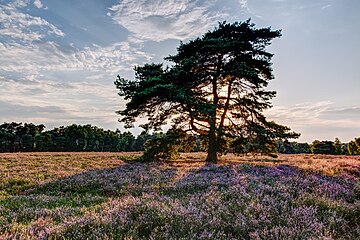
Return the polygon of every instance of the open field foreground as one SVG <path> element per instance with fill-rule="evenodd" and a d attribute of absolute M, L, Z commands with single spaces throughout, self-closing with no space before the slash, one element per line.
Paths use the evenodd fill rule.
<path fill-rule="evenodd" d="M 162 163 L 139 163 L 130 160 L 138 153 L 21 153 L 19 154 L 0 154 L 0 239 L 360 239 L 360 157 L 312 155 L 281 155 L 275 159 L 268 157 L 235 157 L 231 155 L 225 156 L 220 164 L 204 165 L 205 154 L 182 154 L 178 161 Z"/>

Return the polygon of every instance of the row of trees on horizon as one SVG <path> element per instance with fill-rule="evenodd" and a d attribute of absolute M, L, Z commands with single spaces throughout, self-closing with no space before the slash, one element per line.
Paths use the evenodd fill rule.
<path fill-rule="evenodd" d="M 67 126 L 62 126 L 49 130 L 44 130 L 47 128 L 42 124 L 38 125 L 31 123 L 19 123 L 14 122 L 10 123 L 3 123 L 0 127 L 0 152 L 59 152 L 63 151 L 76 152 L 118 152 L 143 151 L 145 142 L 150 139 L 155 139 L 164 135 L 164 133 L 149 134 L 143 131 L 140 135 L 134 136 L 130 131 L 122 132 L 118 129 L 114 131 L 101 128 L 89 124 L 83 125 L 74 124 Z M 318 154 L 355 155 L 360 154 L 360 138 L 355 138 L 355 140 L 348 143 L 342 143 L 338 137 L 333 141 L 322 141 L 316 140 L 311 143 L 300 143 L 293 141 L 278 141 L 278 153 L 293 154 L 309 153 Z M 197 139 L 196 146 L 191 150 L 195 152 L 206 151 L 200 139 Z"/>
<path fill-rule="evenodd" d="M 0 125 L 0 152 L 31 152 L 36 151 L 43 152 L 47 151 L 52 152 L 71 151 L 69 152 L 82 151 L 97 151 L 101 152 L 106 151 L 140 151 L 143 149 L 143 145 L 146 139 L 142 139 L 143 135 L 140 135 L 136 138 L 131 132 L 122 132 L 119 130 L 114 131 L 108 130 L 87 124 L 88 125 L 80 125 L 74 124 L 67 126 L 62 126 L 49 130 L 45 130 L 46 126 L 42 124 L 38 125 L 31 123 L 19 123 L 13 122 Z"/>

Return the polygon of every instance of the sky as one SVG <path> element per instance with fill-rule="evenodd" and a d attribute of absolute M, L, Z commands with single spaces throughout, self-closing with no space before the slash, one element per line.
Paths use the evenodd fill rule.
<path fill-rule="evenodd" d="M 49 129 L 62 125 L 77 124 L 91 124 L 108 129 L 124 129 L 115 112 L 125 107 L 125 101 L 119 97 L 113 83 L 117 75 L 130 79 L 134 78 L 134 66 L 152 62 L 163 62 L 164 57 L 175 53 L 180 41 L 187 41 L 203 34 L 217 26 L 219 21 L 244 21 L 249 18 L 258 27 L 270 27 L 282 30 L 282 37 L 274 40 L 268 51 L 274 53 L 273 64 L 275 79 L 269 84 L 268 89 L 277 91 L 277 95 L 272 101 L 273 107 L 265 113 L 269 119 L 288 126 L 295 131 L 301 133 L 300 142 L 311 142 L 315 140 L 333 140 L 338 136 L 344 143 L 360 136 L 360 0 L 171 0 L 60 0 L 0 0 L 0 122 L 24 122 L 43 123 Z M 131 131 L 137 135 L 141 130 L 137 128 Z"/>

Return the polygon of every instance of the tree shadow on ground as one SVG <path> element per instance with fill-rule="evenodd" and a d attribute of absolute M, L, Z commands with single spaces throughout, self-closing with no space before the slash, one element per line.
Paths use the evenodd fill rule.
<path fill-rule="evenodd" d="M 58 196 L 62 196 L 70 194 L 87 194 L 108 197 L 115 197 L 130 193 L 136 195 L 149 191 L 149 187 L 155 184 L 173 179 L 176 175 L 176 168 L 165 168 L 162 162 L 153 163 L 125 162 L 121 165 L 113 168 L 92 170 L 84 172 L 41 185 L 28 189 L 24 194 L 44 194 Z"/>
<path fill-rule="evenodd" d="M 82 208 L 86 208 L 98 205 L 110 199 L 127 195 L 139 196 L 151 190 L 155 186 L 174 178 L 176 174 L 176 168 L 164 168 L 162 163 L 129 163 L 125 162 L 121 165 L 113 168 L 101 169 L 86 171 L 43 184 L 39 185 L 27 185 L 20 190 L 17 194 L 0 200 L 0 214 L 8 223 L 12 222 L 14 214 L 16 214 L 16 222 L 26 224 L 35 219 L 40 217 L 57 215 L 60 210 L 60 215 L 66 215 L 73 216 L 81 214 Z M 0 224 L 2 220 L 0 217 Z M 63 216 L 57 218 L 63 218 Z"/>
<path fill-rule="evenodd" d="M 40 195 L 55 199 L 52 204 L 51 199 L 44 201 L 44 205 L 50 207 L 57 207 L 62 205 L 75 206 L 91 206 L 102 202 L 109 198 L 131 195 L 136 197 L 148 193 L 156 192 L 162 195 L 168 195 L 172 197 L 176 197 L 176 195 L 191 194 L 205 192 L 211 190 L 217 190 L 228 189 L 232 186 L 240 184 L 256 187 L 259 183 L 271 186 L 286 185 L 291 186 L 291 192 L 296 195 L 299 189 L 309 189 L 308 193 L 312 193 L 316 189 L 328 189 L 332 191 L 331 187 L 335 188 L 345 184 L 348 188 L 354 188 L 354 183 L 346 181 L 340 176 L 331 177 L 322 175 L 316 172 L 305 171 L 297 167 L 284 164 L 277 164 L 272 166 L 258 165 L 239 163 L 229 161 L 218 164 L 207 164 L 203 161 L 197 160 L 185 160 L 180 161 L 144 163 L 128 161 L 115 168 L 100 169 L 83 172 L 41 185 L 31 186 L 20 195 L 1 201 L 13 201 L 23 195 L 28 196 Z M 264 158 L 261 162 L 268 162 Z M 273 158 L 268 161 L 273 162 Z M 62 198 L 63 200 L 57 201 Z"/>
<path fill-rule="evenodd" d="M 270 187 L 276 187 L 284 189 L 294 196 L 298 196 L 301 191 L 310 194 L 316 193 L 321 194 L 327 197 L 332 197 L 336 199 L 342 199 L 348 202 L 356 201 L 352 195 L 352 191 L 355 187 L 356 182 L 345 179 L 341 176 L 325 176 L 315 172 L 305 171 L 298 167 L 285 164 L 279 164 L 271 166 L 246 164 L 240 163 L 227 163 L 218 165 L 212 164 L 208 165 L 204 165 L 198 168 L 189 170 L 186 174 L 174 184 L 174 189 L 188 189 L 189 193 L 205 191 L 212 189 L 217 190 L 228 189 L 236 185 L 243 185 L 252 189 L 262 185 L 267 185 Z"/>
<path fill-rule="evenodd" d="M 241 204 L 237 211 L 247 208 L 253 211 L 257 210 L 250 205 L 258 203 L 265 207 L 270 205 L 267 201 L 295 201 L 289 204 L 307 204 L 312 207 L 324 203 L 310 198 L 301 203 L 295 202 L 303 196 L 312 196 L 350 203 L 359 200 L 352 192 L 355 182 L 347 182 L 339 177 L 329 177 L 318 174 L 309 174 L 296 167 L 283 164 L 268 166 L 226 162 L 218 164 L 206 164 L 202 161 L 183 161 L 144 163 L 134 162 L 125 162 L 121 165 L 114 168 L 87 171 L 41 185 L 32 187 L 25 191 L 22 195 L 11 197 L 0 202 L 8 219 L 15 213 L 19 213 L 16 222 L 21 223 L 27 223 L 44 216 L 50 216 L 53 220 L 58 218 L 60 222 L 69 217 L 78 216 L 81 220 L 84 213 L 84 208 L 96 206 L 110 200 L 115 200 L 116 204 L 132 197 L 141 203 L 138 205 L 130 205 L 135 213 L 131 213 L 135 218 L 130 221 L 136 221 L 142 217 L 148 217 L 153 225 L 145 226 L 138 226 L 137 231 L 142 231 L 146 228 L 146 234 L 151 234 L 156 227 L 166 226 L 166 221 L 157 218 L 160 208 L 156 205 L 161 205 L 165 200 L 165 206 L 172 208 L 171 204 L 176 203 L 181 205 L 181 209 L 187 209 L 191 201 L 201 205 L 203 201 L 219 201 L 222 205 L 233 202 Z M 89 220 L 89 226 L 98 226 L 95 220 Z M 231 214 L 231 206 L 225 206 L 227 214 Z M 75 225 L 71 225 L 77 231 L 83 227 Z M 179 217 L 180 222 L 185 221 L 175 213 L 173 217 Z M 218 214 L 216 207 L 210 214 Z M 320 205 L 331 210 L 331 205 Z M 215 202 L 205 206 L 217 206 Z M 236 230 L 228 224 L 231 231 Z M 64 233 L 73 231 L 64 229 Z M 127 211 L 120 208 L 116 211 Z M 276 207 L 270 209 L 276 212 Z M 148 211 L 154 211 L 152 216 Z M 194 209 L 203 209 L 198 206 Z M 244 198 L 240 201 L 234 199 Z M 51 210 L 48 214 L 46 210 Z M 205 214 L 207 210 L 202 210 Z"/>

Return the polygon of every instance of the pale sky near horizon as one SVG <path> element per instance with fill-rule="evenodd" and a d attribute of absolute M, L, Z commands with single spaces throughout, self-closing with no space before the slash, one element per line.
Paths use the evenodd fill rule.
<path fill-rule="evenodd" d="M 356 0 L 175 0 L 102 0 L 64 0 L 60 1 L 40 0 L 0 0 L 0 123 L 12 121 L 42 123 L 49 129 L 62 125 L 88 123 L 108 129 L 123 129 L 115 112 L 124 106 L 124 102 L 118 95 L 113 83 L 117 74 L 133 79 L 133 66 L 151 62 L 162 62 L 164 57 L 175 52 L 180 40 L 185 41 L 197 37 L 214 28 L 219 21 L 243 21 L 249 18 L 259 27 L 270 27 L 282 30 L 282 37 L 274 40 L 268 50 L 274 54 L 273 65 L 275 78 L 267 89 L 277 91 L 277 96 L 272 100 L 274 107 L 266 113 L 268 118 L 285 125 L 302 134 L 297 141 L 332 140 L 337 136 L 345 143 L 360 135 L 360 68 L 359 64 L 360 48 L 360 1 Z M 136 135 L 142 129 L 133 129 Z"/>

